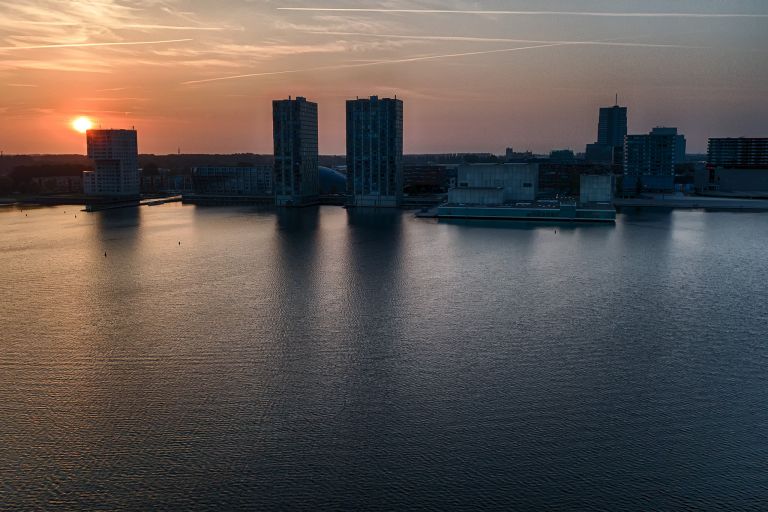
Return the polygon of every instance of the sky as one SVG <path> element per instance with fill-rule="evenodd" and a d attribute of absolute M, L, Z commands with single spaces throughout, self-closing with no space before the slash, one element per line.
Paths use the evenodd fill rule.
<path fill-rule="evenodd" d="M 357 97 L 395 95 L 404 101 L 404 149 L 406 153 L 481 152 L 502 153 L 506 147 L 537 152 L 568 148 L 579 151 L 596 139 L 597 109 L 614 103 L 615 93 L 629 110 L 629 133 L 644 133 L 656 126 L 674 126 L 687 136 L 689 152 L 705 152 L 708 136 L 768 136 L 768 3 L 764 0 L 536 0 L 381 0 L 0 0 L 0 151 L 7 153 L 85 153 L 85 137 L 70 128 L 72 119 L 85 115 L 104 128 L 137 128 L 141 153 L 272 153 L 271 100 L 302 95 L 319 104 L 320 153 L 344 154 L 344 100 Z"/>

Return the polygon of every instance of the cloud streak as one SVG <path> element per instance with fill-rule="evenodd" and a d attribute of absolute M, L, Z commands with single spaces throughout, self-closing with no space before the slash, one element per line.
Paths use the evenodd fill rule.
<path fill-rule="evenodd" d="M 190 31 L 212 31 L 235 30 L 244 30 L 241 28 L 219 27 L 201 26 L 190 26 L 168 25 L 146 24 L 124 24 L 118 28 L 125 29 L 150 30 L 167 30 Z"/>
<path fill-rule="evenodd" d="M 89 43 L 75 43 L 53 44 L 43 45 L 21 46 L 8 46 L 0 47 L 0 51 L 32 50 L 39 49 L 73 48 L 90 47 L 126 46 L 139 45 L 145 45 L 166 44 L 182 42 L 188 42 L 194 39 L 185 39 L 162 40 L 152 41 L 115 42 Z"/>
<path fill-rule="evenodd" d="M 768 14 L 720 13 L 695 13 L 673 12 L 668 13 L 658 12 L 596 12 L 574 11 L 528 11 L 506 10 L 464 10 L 442 9 L 404 9 L 382 8 L 339 8 L 317 7 L 278 7 L 277 10 L 286 11 L 360 13 L 424 14 L 456 14 L 479 15 L 509 15 L 532 16 L 565 16 L 651 18 L 768 18 Z"/>
<path fill-rule="evenodd" d="M 434 55 L 420 56 L 397 59 L 383 60 L 369 62 L 348 64 L 343 64 L 288 70 L 244 74 L 213 78 L 187 81 L 181 83 L 184 85 L 190 85 L 246 78 L 290 74 L 306 72 L 358 68 L 416 62 L 422 61 L 435 60 L 501 53 L 505 53 L 551 47 L 564 46 L 563 44 L 557 43 L 551 44 L 543 44 L 531 46 L 490 50 Z"/>
<path fill-rule="evenodd" d="M 655 43 L 645 43 L 602 41 L 576 41 L 542 40 L 500 38 L 449 36 L 419 35 L 378 34 L 368 33 L 342 32 L 317 31 L 309 31 L 309 33 L 316 34 L 322 34 L 340 36 L 371 37 L 393 39 L 436 41 L 470 42 L 487 43 L 499 42 L 508 43 L 537 44 L 582 45 L 657 48 L 707 49 L 707 46 L 698 46 L 671 44 Z"/>

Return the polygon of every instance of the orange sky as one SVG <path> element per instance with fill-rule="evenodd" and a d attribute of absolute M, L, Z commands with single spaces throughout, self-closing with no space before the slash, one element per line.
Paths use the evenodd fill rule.
<path fill-rule="evenodd" d="M 614 92 L 629 109 L 629 132 L 644 132 L 657 125 L 677 126 L 689 138 L 689 151 L 704 151 L 708 136 L 768 136 L 768 4 L 762 1 L 678 0 L 672 12 L 667 1 L 635 1 L 456 1 L 314 2 L 167 0 L 17 0 L 0 2 L 0 149 L 6 153 L 85 153 L 85 138 L 68 126 L 73 118 L 85 114 L 104 127 L 137 127 L 141 152 L 271 152 L 271 99 L 301 95 L 319 103 L 321 153 L 344 153 L 344 100 L 358 96 L 396 94 L 405 101 L 405 152 L 502 151 L 506 146 L 537 151 L 568 147 L 579 151 L 596 137 L 597 107 L 612 104 Z M 281 7 L 350 7 L 376 8 L 379 12 L 286 10 Z"/>

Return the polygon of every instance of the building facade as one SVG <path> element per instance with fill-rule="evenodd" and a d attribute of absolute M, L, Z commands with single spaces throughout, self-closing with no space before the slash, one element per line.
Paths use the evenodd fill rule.
<path fill-rule="evenodd" d="M 85 194 L 97 196 L 138 197 L 140 193 L 140 179 L 138 163 L 137 134 L 136 130 L 116 129 L 91 129 L 86 132 L 88 158 L 93 162 L 94 170 L 83 172 L 83 189 Z"/>
<path fill-rule="evenodd" d="M 627 133 L 627 107 L 616 105 L 609 107 L 603 107 L 599 109 L 598 130 L 596 143 L 588 145 L 586 151 L 587 160 L 597 163 L 610 163 L 615 165 L 619 165 L 623 163 L 624 155 L 624 144 Z"/>
<path fill-rule="evenodd" d="M 295 99 L 273 100 L 273 120 L 274 166 L 273 183 L 276 205 L 281 206 L 303 206 L 317 203 L 319 191 L 318 150 L 318 116 L 317 103 L 309 102 L 301 96 Z"/>
<path fill-rule="evenodd" d="M 449 191 L 448 203 L 453 204 L 472 204 L 495 205 L 511 203 L 515 201 L 534 201 L 537 195 L 539 164 L 513 163 L 504 164 L 471 164 L 459 166 L 457 176 L 457 186 Z"/>
<path fill-rule="evenodd" d="M 685 156 L 685 139 L 683 135 L 677 133 L 677 128 L 656 127 L 649 134 L 639 135 L 628 135 L 625 142 L 624 157 L 623 189 L 625 193 L 646 191 L 653 192 L 674 192 L 675 165 Z"/>
<path fill-rule="evenodd" d="M 599 115 L 597 143 L 600 144 L 613 147 L 623 147 L 624 139 L 627 134 L 627 107 L 623 107 L 616 105 L 609 107 L 603 107 L 599 109 Z"/>
<path fill-rule="evenodd" d="M 697 170 L 695 178 L 695 186 L 698 193 L 704 194 L 746 197 L 768 197 L 768 138 L 710 138 L 708 144 L 707 165 L 702 169 Z"/>
<path fill-rule="evenodd" d="M 193 168 L 193 189 L 195 194 L 208 195 L 260 196 L 272 195 L 274 191 L 273 186 L 273 165 L 257 165 L 253 166 L 219 167 L 213 166 L 203 166 Z"/>
<path fill-rule="evenodd" d="M 405 165 L 403 171 L 403 188 L 405 193 L 411 194 L 442 193 L 447 191 L 451 183 L 451 174 L 446 165 Z"/>
<path fill-rule="evenodd" d="M 745 168 L 753 167 L 756 168 L 768 168 L 768 138 L 710 138 L 708 142 L 707 165 L 714 167 Z"/>
<path fill-rule="evenodd" d="M 367 207 L 397 207 L 401 204 L 403 189 L 403 104 L 402 100 L 372 96 L 368 99 L 347 100 L 346 107 L 347 190 L 350 206 Z"/>
<path fill-rule="evenodd" d="M 695 177 L 695 188 L 697 193 L 707 195 L 729 196 L 751 198 L 768 198 L 768 165 L 763 168 L 756 168 L 706 167 L 697 171 Z"/>
<path fill-rule="evenodd" d="M 612 203 L 614 198 L 614 177 L 608 174 L 598 175 L 584 174 L 580 176 L 580 182 L 579 203 L 583 204 L 596 203 Z"/>

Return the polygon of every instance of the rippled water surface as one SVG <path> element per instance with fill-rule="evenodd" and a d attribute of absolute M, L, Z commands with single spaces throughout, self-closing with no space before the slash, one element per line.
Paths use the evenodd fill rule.
<path fill-rule="evenodd" d="M 616 226 L 553 226 L 512 223 L 438 223 L 413 218 L 409 213 L 355 215 L 334 207 L 279 213 L 243 208 L 200 208 L 170 205 L 87 214 L 68 207 L 0 211 L 0 509 L 60 508 L 71 509 L 426 509 L 768 510 L 768 214 L 694 212 L 620 214 Z"/>

